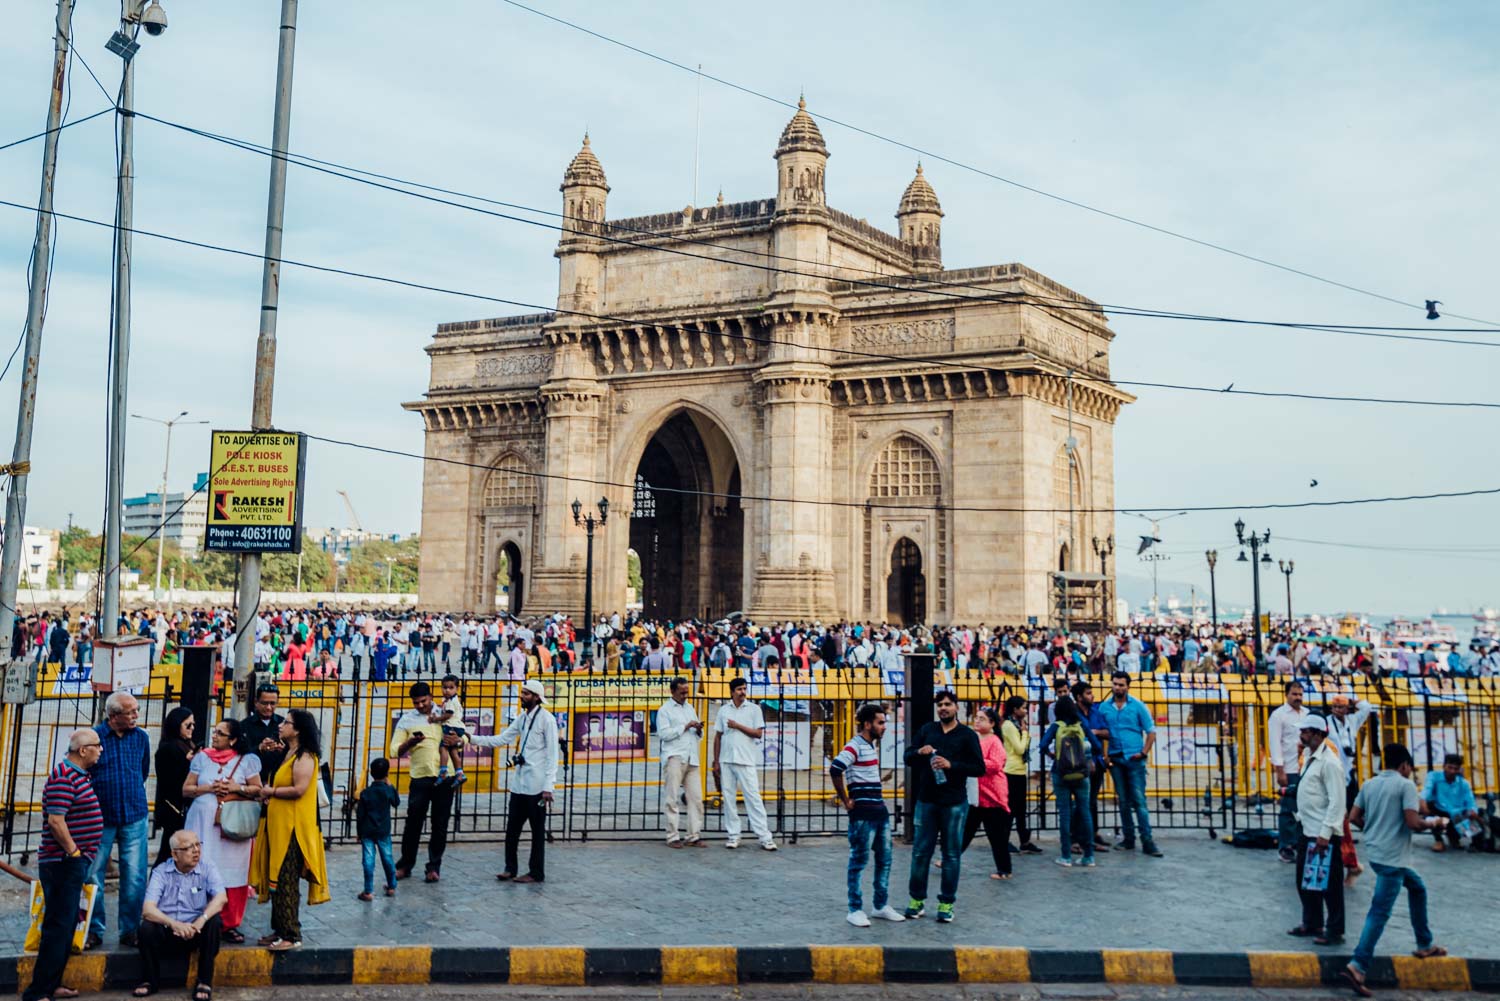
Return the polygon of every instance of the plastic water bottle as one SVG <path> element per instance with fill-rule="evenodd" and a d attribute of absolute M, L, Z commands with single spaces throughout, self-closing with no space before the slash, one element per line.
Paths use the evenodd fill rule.
<path fill-rule="evenodd" d="M 934 760 L 932 764 L 933 776 L 934 783 L 938 785 L 944 785 L 948 780 L 945 770 L 937 768 Z M 930 756 L 935 759 L 936 755 Z"/>

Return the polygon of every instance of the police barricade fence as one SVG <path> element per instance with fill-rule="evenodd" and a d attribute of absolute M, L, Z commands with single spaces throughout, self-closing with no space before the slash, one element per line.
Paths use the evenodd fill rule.
<path fill-rule="evenodd" d="M 1278 795 L 1267 742 L 1268 715 L 1282 703 L 1285 679 L 1263 676 L 1144 673 L 1133 676 L 1129 692 L 1146 704 L 1157 730 L 1147 769 L 1147 799 L 1153 828 L 1201 830 L 1211 836 L 1247 828 L 1275 828 Z M 827 764 L 855 730 L 855 711 L 867 701 L 886 704 L 888 724 L 878 754 L 886 797 L 899 828 L 906 815 L 907 778 L 903 762 L 910 705 L 905 669 L 745 670 L 750 697 L 763 708 L 760 787 L 773 833 L 787 839 L 843 833 L 848 823 L 828 778 Z M 560 748 L 559 785 L 549 815 L 548 839 L 655 838 L 662 833 L 662 774 L 655 712 L 668 698 L 673 672 L 543 674 L 547 709 L 557 717 Z M 1420 773 L 1441 768 L 1446 753 L 1461 753 L 1481 805 L 1493 813 L 1500 772 L 1496 734 L 1500 695 L 1495 679 L 1448 679 L 1302 678 L 1307 707 L 1323 713 L 1337 694 L 1378 707 L 1359 735 L 1355 773 L 1362 780 L 1377 771 L 1380 745 L 1399 740 L 1412 751 Z M 408 786 L 408 761 L 392 758 L 395 725 L 410 708 L 409 684 L 424 679 L 441 703 L 440 675 L 408 675 L 400 680 L 278 678 L 280 713 L 296 707 L 313 712 L 321 732 L 330 805 L 319 818 L 329 843 L 355 842 L 354 806 L 374 757 L 391 757 L 391 779 L 403 794 Z M 41 839 L 41 788 L 73 729 L 102 718 L 102 697 L 81 689 L 50 665 L 41 678 L 34 704 L 5 706 L 0 732 L 0 785 L 6 795 L 0 854 L 31 853 Z M 1002 707 L 1011 696 L 1025 697 L 1031 742 L 1027 810 L 1032 829 L 1055 827 L 1054 797 L 1039 739 L 1051 717 L 1055 679 L 1047 674 L 1025 678 L 976 670 L 938 671 L 935 686 L 953 690 L 966 723 L 980 706 Z M 462 755 L 467 778 L 455 794 L 451 838 L 488 842 L 504 838 L 511 748 L 466 747 Z M 730 698 L 729 683 L 741 671 L 708 668 L 689 675 L 691 703 L 705 723 L 698 776 L 705 803 L 705 834 L 722 831 L 722 800 L 711 770 L 714 714 Z M 459 681 L 465 728 L 470 734 L 498 734 L 519 711 L 519 679 L 466 675 Z M 141 698 L 140 722 L 156 745 L 162 720 L 181 694 L 180 667 L 158 664 Z M 200 741 L 222 715 L 243 715 L 228 685 L 218 685 Z M 1101 784 L 1099 828 L 1106 832 L 1120 828 L 1112 783 Z M 1109 697 L 1108 675 L 1084 676 L 1099 702 Z M 154 774 L 147 784 L 148 801 L 154 802 Z"/>

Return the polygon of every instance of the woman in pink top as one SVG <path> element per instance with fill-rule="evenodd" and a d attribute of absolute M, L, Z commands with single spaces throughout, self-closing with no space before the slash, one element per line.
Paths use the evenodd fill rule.
<path fill-rule="evenodd" d="M 979 739 L 985 765 L 985 774 L 977 779 L 979 803 L 968 811 L 961 850 L 966 852 L 981 824 L 989 841 L 995 867 L 991 879 L 1009 880 L 1012 874 L 1009 844 L 1012 820 L 1008 805 L 1008 788 L 1004 771 L 1006 755 L 998 734 L 999 716 L 994 708 L 986 706 L 976 712 L 972 725 Z"/>

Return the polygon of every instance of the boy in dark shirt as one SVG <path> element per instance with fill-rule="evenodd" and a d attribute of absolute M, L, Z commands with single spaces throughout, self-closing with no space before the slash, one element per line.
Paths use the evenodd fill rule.
<path fill-rule="evenodd" d="M 953 921 L 958 882 L 963 831 L 968 809 L 967 778 L 982 776 L 986 770 L 978 737 L 971 729 L 957 721 L 958 703 L 953 691 L 941 690 L 933 697 L 937 719 L 921 727 L 903 756 L 911 769 L 916 801 L 914 812 L 915 835 L 909 880 L 910 901 L 904 917 L 911 919 L 923 917 L 931 857 L 940 838 L 942 843 L 942 869 L 937 920 L 944 923 Z"/>
<path fill-rule="evenodd" d="M 370 763 L 369 770 L 371 781 L 360 794 L 356 806 L 356 821 L 357 833 L 361 841 L 364 878 L 364 889 L 358 896 L 359 900 L 368 902 L 373 900 L 375 861 L 378 852 L 386 879 L 385 897 L 394 897 L 396 890 L 396 879 L 392 848 L 392 813 L 400 803 L 400 797 L 388 780 L 390 764 L 385 757 L 377 757 Z"/>

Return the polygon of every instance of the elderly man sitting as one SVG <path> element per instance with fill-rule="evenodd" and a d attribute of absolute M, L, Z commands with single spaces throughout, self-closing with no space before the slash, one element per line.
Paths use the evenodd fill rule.
<path fill-rule="evenodd" d="M 215 962 L 220 944 L 221 921 L 219 914 L 227 902 L 226 890 L 214 864 L 201 858 L 201 844 L 195 832 L 183 829 L 169 839 L 172 857 L 152 870 L 146 890 L 138 939 L 143 969 L 142 981 L 133 991 L 134 997 L 145 997 L 157 992 L 160 976 L 160 965 L 162 956 L 196 952 L 198 959 L 197 982 L 192 994 L 194 1001 L 210 1001 Z"/>

